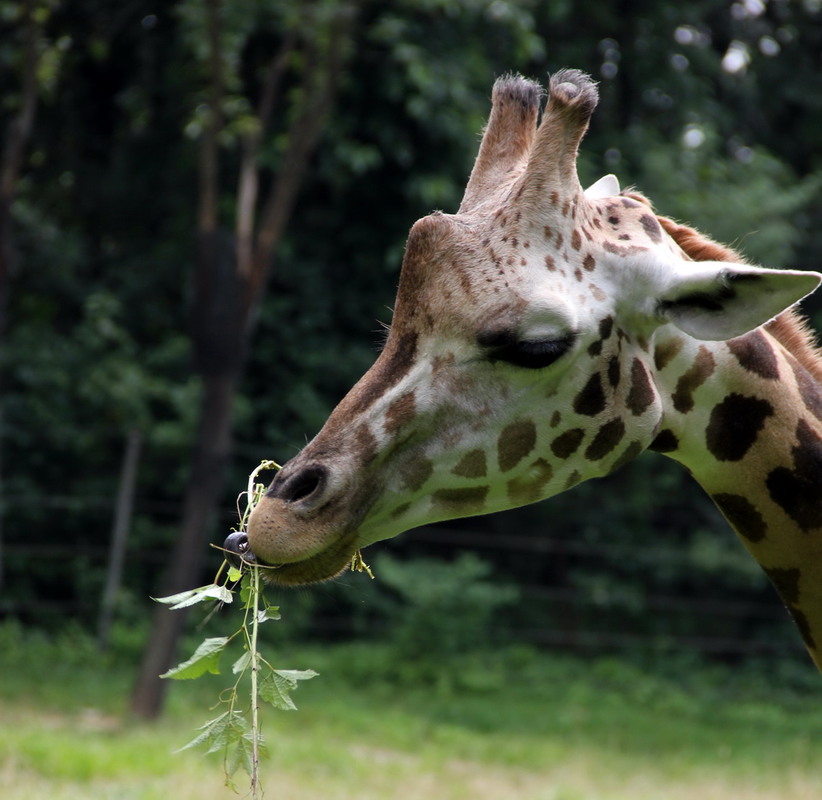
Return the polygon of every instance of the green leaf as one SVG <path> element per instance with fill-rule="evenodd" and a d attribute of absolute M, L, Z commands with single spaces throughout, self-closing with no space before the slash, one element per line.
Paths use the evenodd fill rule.
<path fill-rule="evenodd" d="M 251 651 L 245 651 L 236 662 L 232 665 L 232 673 L 237 674 L 243 672 L 252 662 L 252 655 Z"/>
<path fill-rule="evenodd" d="M 157 602 L 169 605 L 171 610 L 175 610 L 187 607 L 207 600 L 214 599 L 226 603 L 231 603 L 233 599 L 231 592 L 224 586 L 213 584 L 208 585 L 169 596 L 157 598 L 152 598 Z"/>
<path fill-rule="evenodd" d="M 228 580 L 231 582 L 236 582 L 241 580 L 243 574 L 242 570 L 236 567 L 230 566 L 228 572 Z"/>
<path fill-rule="evenodd" d="M 246 573 L 243 578 L 240 591 L 240 597 L 243 604 L 247 607 L 252 596 L 253 590 L 253 581 L 250 574 Z"/>
<path fill-rule="evenodd" d="M 246 732 L 229 743 L 226 749 L 225 766 L 226 775 L 230 779 L 241 766 L 250 777 L 253 770 L 253 736 L 252 732 Z M 258 734 L 258 754 L 260 759 L 266 757 L 268 752 L 266 744 L 262 736 Z"/>
<path fill-rule="evenodd" d="M 205 723 L 196 730 L 203 731 L 196 737 L 177 751 L 178 752 L 200 746 L 206 746 L 206 752 L 211 753 L 227 746 L 231 740 L 243 735 L 247 730 L 248 725 L 241 712 L 233 711 L 227 711 L 217 717 Z"/>
<path fill-rule="evenodd" d="M 214 674 L 219 674 L 218 660 L 229 639 L 228 637 L 213 637 L 203 641 L 192 656 L 186 661 L 181 663 L 159 677 L 163 678 L 184 679 L 191 679 L 199 677 L 207 672 Z"/>
<path fill-rule="evenodd" d="M 260 610 L 259 609 L 257 618 L 258 624 L 269 620 L 280 620 L 281 616 L 279 612 L 279 607 L 271 606 Z"/>
<path fill-rule="evenodd" d="M 280 710 L 296 710 L 297 708 L 290 696 L 290 692 L 293 688 L 282 678 L 273 673 L 262 681 L 259 687 L 259 695 L 261 699 L 269 703 Z"/>
<path fill-rule="evenodd" d="M 316 671 L 310 669 L 306 670 L 273 670 L 273 672 L 288 681 L 292 683 L 295 689 L 298 681 L 310 679 L 319 675 Z"/>
<path fill-rule="evenodd" d="M 262 681 L 259 688 L 259 694 L 260 698 L 281 710 L 296 710 L 297 708 L 290 695 L 298 686 L 298 681 L 312 678 L 319 674 L 311 670 L 272 670 L 271 674 Z"/>

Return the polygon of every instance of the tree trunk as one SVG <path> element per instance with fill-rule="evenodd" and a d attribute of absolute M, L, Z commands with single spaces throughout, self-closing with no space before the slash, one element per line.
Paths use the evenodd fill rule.
<path fill-rule="evenodd" d="M 168 571 L 161 594 L 166 595 L 192 588 L 198 584 L 211 528 L 221 493 L 225 469 L 229 458 L 233 398 L 240 365 L 238 360 L 237 368 L 229 374 L 207 376 L 204 383 L 199 426 L 189 482 L 185 495 L 181 530 L 170 558 Z M 158 605 L 155 610 L 151 628 L 151 638 L 145 651 L 136 683 L 132 694 L 130 707 L 133 714 L 145 719 L 154 719 L 161 713 L 168 684 L 158 676 L 173 666 L 178 641 L 186 619 L 186 611 L 169 611 L 167 607 Z"/>
<path fill-rule="evenodd" d="M 272 113 L 278 86 L 296 39 L 288 35 L 279 54 L 273 59 L 259 109 L 260 131 L 245 140 L 237 193 L 237 219 L 233 238 L 219 228 L 219 134 L 224 123 L 221 112 L 224 83 L 220 53 L 219 0 L 207 0 L 208 32 L 209 111 L 200 150 L 197 264 L 195 268 L 192 333 L 196 368 L 204 382 L 204 395 L 190 482 L 185 496 L 181 535 L 177 541 L 163 594 L 170 594 L 196 587 L 213 517 L 221 491 L 231 443 L 231 400 L 245 363 L 248 342 L 255 323 L 268 273 L 329 110 L 334 101 L 356 10 L 343 5 L 330 26 L 327 50 L 321 53 L 310 35 L 303 75 L 303 103 L 287 131 L 288 143 L 282 167 L 262 204 L 257 225 L 260 137 Z M 131 711 L 142 718 L 154 718 L 161 713 L 167 685 L 157 677 L 171 666 L 185 619 L 185 612 L 156 608 L 149 642 L 132 697 Z"/>
<path fill-rule="evenodd" d="M 98 622 L 98 647 L 102 650 L 107 650 L 110 630 L 117 598 L 120 590 L 128 536 L 131 522 L 142 438 L 141 432 L 135 429 L 128 433 L 122 462 L 115 508 L 106 580 L 101 600 L 100 616 Z"/>

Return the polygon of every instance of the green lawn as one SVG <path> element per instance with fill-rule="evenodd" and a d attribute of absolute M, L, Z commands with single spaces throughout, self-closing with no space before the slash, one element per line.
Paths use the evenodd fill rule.
<path fill-rule="evenodd" d="M 262 774 L 267 798 L 279 800 L 417 800 L 665 800 L 718 798 L 816 800 L 822 797 L 822 679 L 801 668 L 789 691 L 783 674 L 765 680 L 748 669 L 743 676 L 725 669 L 671 669 L 666 677 L 619 660 L 566 659 L 524 652 L 466 660 L 443 671 L 453 686 L 438 689 L 394 681 L 386 650 L 370 646 L 311 649 L 289 646 L 286 667 L 317 669 L 322 674 L 297 691 L 298 712 L 265 711 L 264 724 L 271 754 Z M 8 664 L 0 657 L 0 784 L 4 800 L 115 800 L 177 800 L 237 797 L 223 782 L 220 760 L 189 751 L 173 754 L 208 716 L 210 704 L 227 678 L 173 684 L 167 717 L 155 724 L 137 724 L 123 716 L 124 696 L 131 679 L 128 669 L 107 664 L 91 667 L 92 654 L 50 667 L 42 650 L 26 671 L 24 651 Z M 239 775 L 240 797 L 248 785 Z"/>

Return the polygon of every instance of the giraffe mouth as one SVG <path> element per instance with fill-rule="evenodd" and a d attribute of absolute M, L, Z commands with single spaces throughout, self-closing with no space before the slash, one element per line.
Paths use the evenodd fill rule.
<path fill-rule="evenodd" d="M 263 577 L 268 583 L 285 586 L 296 586 L 321 582 L 337 577 L 349 566 L 356 552 L 356 535 L 343 537 L 328 548 L 303 559 L 279 563 L 270 563 L 259 557 L 251 550 L 247 534 L 236 532 L 227 537 L 223 545 L 228 563 L 240 570 L 255 564 L 261 568 Z"/>

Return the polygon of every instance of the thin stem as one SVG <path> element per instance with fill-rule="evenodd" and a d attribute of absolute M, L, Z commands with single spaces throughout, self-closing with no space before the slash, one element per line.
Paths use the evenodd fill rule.
<path fill-rule="evenodd" d="M 260 592 L 259 588 L 260 572 L 258 566 L 252 566 L 251 570 L 252 578 L 252 617 L 251 640 L 251 712 L 252 734 L 252 760 L 251 783 L 252 797 L 258 797 L 259 787 L 258 776 L 259 754 L 258 692 L 258 681 L 259 663 L 257 646 L 259 622 L 259 604 Z"/>

